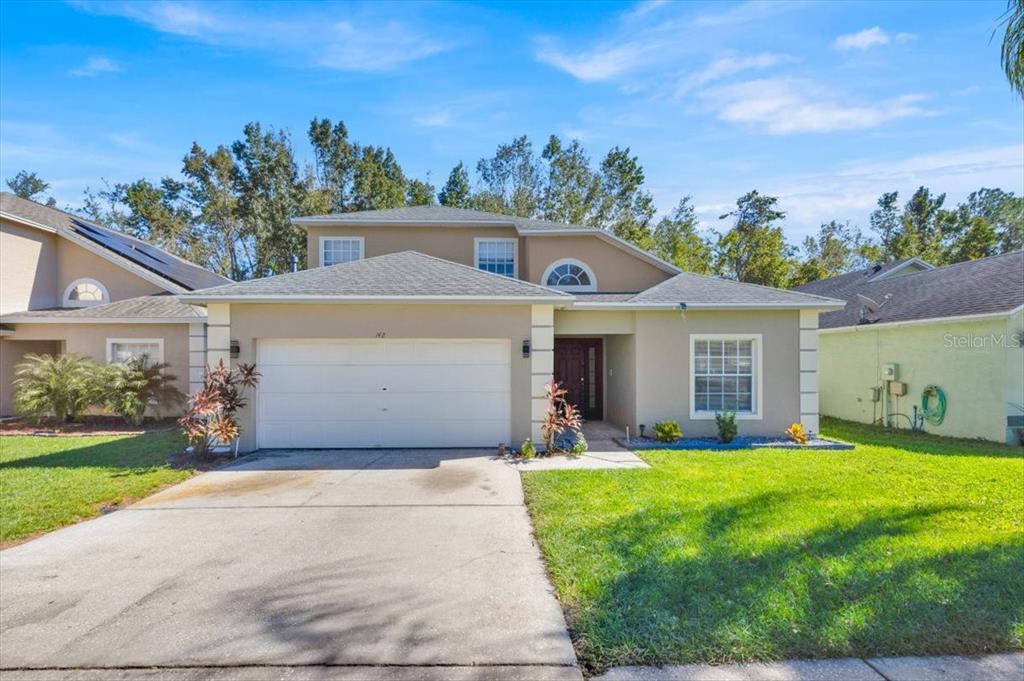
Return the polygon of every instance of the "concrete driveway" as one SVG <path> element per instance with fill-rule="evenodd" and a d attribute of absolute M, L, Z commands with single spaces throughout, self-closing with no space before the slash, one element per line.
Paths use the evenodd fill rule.
<path fill-rule="evenodd" d="M 524 506 L 518 472 L 476 451 L 277 452 L 199 476 L 128 508 L 0 552 L 0 665 L 5 668 L 81 668 L 348 665 L 533 665 L 531 677 L 579 675 L 563 615 L 545 575 Z"/>

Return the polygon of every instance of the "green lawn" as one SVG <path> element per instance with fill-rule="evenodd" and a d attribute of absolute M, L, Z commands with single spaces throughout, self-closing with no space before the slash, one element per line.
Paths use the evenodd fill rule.
<path fill-rule="evenodd" d="M 183 480 L 191 475 L 191 471 L 173 469 L 166 464 L 167 456 L 184 447 L 184 440 L 177 432 L 129 436 L 42 437 L 36 436 L 0 436 L 0 544 L 7 543 L 41 532 L 51 530 L 98 514 L 102 508 L 142 498 L 163 486 Z"/>
<path fill-rule="evenodd" d="M 528 506 L 555 586 L 566 611 L 581 662 L 592 670 L 619 664 L 707 662 L 858 655 L 965 653 L 1021 648 L 1024 635 L 1024 466 L 1020 448 L 893 433 L 836 420 L 824 420 L 823 434 L 859 444 L 854 451 L 641 452 L 651 470 L 535 472 L 524 475 Z"/>

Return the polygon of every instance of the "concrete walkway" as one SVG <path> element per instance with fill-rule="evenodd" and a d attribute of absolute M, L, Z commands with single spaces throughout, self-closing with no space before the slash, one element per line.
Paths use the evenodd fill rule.
<path fill-rule="evenodd" d="M 602 421 L 592 421 L 584 424 L 582 429 L 590 447 L 587 452 L 579 456 L 559 455 L 548 457 L 541 457 L 530 460 L 512 460 L 508 462 L 521 472 L 557 470 L 588 470 L 611 469 L 649 468 L 651 467 L 632 451 L 618 444 L 615 438 L 624 438 L 625 432 L 612 425 Z"/>
<path fill-rule="evenodd" d="M 1024 677 L 1024 653 L 1005 653 L 970 657 L 960 656 L 873 658 L 849 658 L 825 660 L 796 660 L 773 663 L 756 663 L 721 665 L 674 665 L 662 667 L 619 667 L 611 669 L 592 681 L 1021 681 Z"/>

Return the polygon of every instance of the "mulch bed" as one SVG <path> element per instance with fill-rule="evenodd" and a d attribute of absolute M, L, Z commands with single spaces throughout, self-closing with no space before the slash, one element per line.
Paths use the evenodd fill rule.
<path fill-rule="evenodd" d="M 175 418 L 166 418 L 158 420 L 148 420 L 141 426 L 137 427 L 126 424 L 122 418 L 114 416 L 83 416 L 76 422 L 63 424 L 58 428 L 51 424 L 36 424 L 21 418 L 0 419 L 0 435 L 30 435 L 63 437 L 117 435 L 139 435 L 149 433 L 172 431 L 178 427 Z"/>
<path fill-rule="evenodd" d="M 760 449 L 764 448 L 794 450 L 854 450 L 853 444 L 820 438 L 814 438 L 802 445 L 785 438 L 771 437 L 747 437 L 739 436 L 729 443 L 723 443 L 716 438 L 689 438 L 667 443 L 658 441 L 649 437 L 632 437 L 627 441 L 623 438 L 616 438 L 616 442 L 632 450 L 687 450 L 722 451 Z"/>

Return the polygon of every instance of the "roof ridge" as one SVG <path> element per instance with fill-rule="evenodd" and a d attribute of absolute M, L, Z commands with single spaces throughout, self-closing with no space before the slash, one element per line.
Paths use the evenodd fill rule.
<path fill-rule="evenodd" d="M 1005 257 L 1024 254 L 1024 249 L 1017 250 L 978 258 L 970 259 L 954 263 L 949 263 L 942 265 L 935 265 L 930 269 L 918 270 L 893 279 L 883 279 L 879 281 L 894 281 L 917 275 L 942 271 L 948 271 L 949 269 L 964 266 L 969 266 L 976 263 L 986 262 Z M 908 258 L 908 260 L 916 259 L 914 258 Z M 866 282 L 870 284 L 876 282 Z"/>

